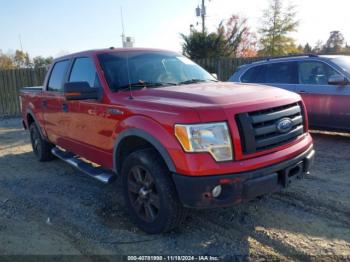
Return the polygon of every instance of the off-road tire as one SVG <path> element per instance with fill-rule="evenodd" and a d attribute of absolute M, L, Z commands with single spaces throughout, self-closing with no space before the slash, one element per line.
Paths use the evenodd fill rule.
<path fill-rule="evenodd" d="M 156 234 L 168 232 L 179 226 L 185 217 L 185 209 L 178 200 L 178 196 L 169 171 L 159 154 L 153 149 L 143 149 L 145 150 L 136 151 L 130 154 L 125 160 L 123 164 L 121 173 L 122 177 L 123 193 L 127 210 L 133 222 L 142 230 L 150 234 Z M 144 170 L 144 179 L 147 173 L 153 178 L 144 180 L 152 181 L 152 185 L 148 191 L 149 192 L 149 199 L 143 201 L 147 202 L 138 212 L 135 206 L 135 199 L 142 197 L 136 193 L 138 189 L 131 191 L 132 186 L 129 183 L 134 183 L 133 178 L 137 169 Z M 150 208 L 157 211 L 157 215 L 154 220 L 146 221 L 145 219 L 149 203 L 152 203 Z M 157 202 L 158 203 L 159 209 L 152 205 Z M 158 198 L 153 196 L 158 194 Z M 152 201 L 156 199 L 159 201 Z M 136 204 L 139 208 L 140 205 Z M 129 180 L 132 178 L 131 182 Z"/>
<path fill-rule="evenodd" d="M 53 160 L 54 156 L 52 155 L 51 150 L 53 147 L 53 145 L 45 140 L 46 139 L 43 139 L 35 122 L 33 122 L 29 127 L 31 143 L 32 145 L 33 151 L 37 159 L 42 162 L 47 161 Z"/>

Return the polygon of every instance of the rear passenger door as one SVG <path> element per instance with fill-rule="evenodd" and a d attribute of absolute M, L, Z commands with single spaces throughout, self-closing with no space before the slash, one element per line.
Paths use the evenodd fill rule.
<path fill-rule="evenodd" d="M 267 64 L 266 73 L 266 78 L 265 76 L 266 81 L 265 84 L 285 89 L 290 91 L 295 92 L 296 88 L 297 83 L 298 85 L 297 70 L 297 63 L 295 62 L 277 62 L 275 63 Z"/>
<path fill-rule="evenodd" d="M 48 136 L 49 140 L 54 144 L 61 145 L 65 132 L 65 127 L 69 121 L 68 117 L 63 111 L 63 107 L 65 99 L 63 93 L 63 86 L 66 76 L 69 64 L 69 60 L 64 60 L 60 61 L 57 61 L 53 66 L 50 72 L 50 75 L 42 97 L 41 106 L 43 112 L 44 118 L 44 127 Z"/>
<path fill-rule="evenodd" d="M 299 84 L 297 90 L 298 93 L 300 93 L 307 108 L 310 125 L 316 127 L 342 129 L 346 127 L 349 117 L 347 114 L 341 114 L 345 110 L 340 108 L 350 101 L 345 101 L 344 93 L 347 87 L 328 84 L 329 76 L 342 74 L 322 61 L 312 60 L 299 61 L 298 68 Z"/>

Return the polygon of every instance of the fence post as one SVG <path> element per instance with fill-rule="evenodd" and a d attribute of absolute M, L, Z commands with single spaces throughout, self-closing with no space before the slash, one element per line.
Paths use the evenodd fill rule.
<path fill-rule="evenodd" d="M 5 98 L 4 97 L 5 91 L 3 75 L 3 72 L 0 71 L 0 116 L 5 114 L 5 106 L 4 102 Z"/>
<path fill-rule="evenodd" d="M 222 73 L 221 64 L 221 60 L 219 57 L 217 60 L 216 67 L 216 71 L 218 79 L 218 80 L 222 80 Z"/>

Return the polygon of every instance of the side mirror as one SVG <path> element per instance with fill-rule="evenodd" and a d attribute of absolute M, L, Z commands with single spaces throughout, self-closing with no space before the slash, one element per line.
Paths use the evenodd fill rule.
<path fill-rule="evenodd" d="M 216 73 L 211 73 L 211 74 L 217 81 L 218 77 Z"/>
<path fill-rule="evenodd" d="M 95 99 L 99 99 L 100 95 L 100 89 L 98 88 L 91 88 L 88 82 L 69 82 L 64 85 L 64 95 L 67 100 L 78 100 Z"/>
<path fill-rule="evenodd" d="M 348 84 L 349 83 L 347 79 L 343 76 L 339 74 L 333 74 L 335 75 L 331 75 L 328 80 L 328 84 L 331 85 L 337 85 L 344 86 Z"/>

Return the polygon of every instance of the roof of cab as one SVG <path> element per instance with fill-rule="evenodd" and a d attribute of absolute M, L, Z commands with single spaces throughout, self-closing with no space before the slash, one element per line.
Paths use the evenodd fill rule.
<path fill-rule="evenodd" d="M 101 49 L 96 49 L 83 51 L 70 54 L 64 56 L 58 57 L 53 60 L 57 61 L 56 60 L 68 59 L 79 56 L 88 56 L 106 53 L 121 52 L 147 51 L 152 52 L 171 52 L 176 53 L 176 52 L 169 50 L 153 48 L 119 48 L 109 47 L 111 48 Z"/>

